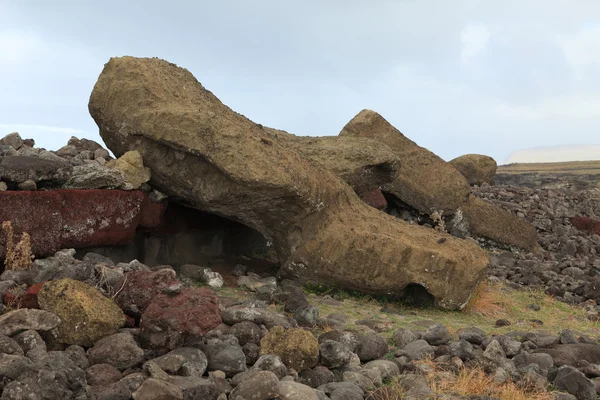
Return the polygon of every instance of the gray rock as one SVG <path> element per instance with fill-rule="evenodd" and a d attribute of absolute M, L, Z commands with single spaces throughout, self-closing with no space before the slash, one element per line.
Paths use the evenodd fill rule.
<path fill-rule="evenodd" d="M 27 354 L 30 350 L 40 349 L 47 352 L 47 346 L 40 334 L 36 331 L 32 330 L 27 330 L 13 336 L 12 340 L 19 346 L 23 353 L 23 354 Z M 8 352 L 4 350 L 0 350 L 0 352 Z"/>
<path fill-rule="evenodd" d="M 126 386 L 128 390 L 132 393 L 136 391 L 148 377 L 146 374 L 140 372 L 134 373 L 125 376 L 119 381 Z"/>
<path fill-rule="evenodd" d="M 388 351 L 388 344 L 386 339 L 375 333 L 367 333 L 359 337 L 358 344 L 356 349 L 356 353 L 362 362 L 370 361 L 381 357 L 385 355 Z"/>
<path fill-rule="evenodd" d="M 35 181 L 31 179 L 29 179 L 22 182 L 17 185 L 19 190 L 29 191 L 33 191 L 37 190 L 37 185 Z"/>
<path fill-rule="evenodd" d="M 0 139 L 0 145 L 3 145 L 10 146 L 16 150 L 19 150 L 23 145 L 23 140 L 19 134 L 18 132 L 12 132 Z"/>
<path fill-rule="evenodd" d="M 22 349 L 17 341 L 5 335 L 0 334 L 0 353 L 11 355 L 24 356 L 25 354 L 24 350 Z"/>
<path fill-rule="evenodd" d="M 401 387 L 405 389 L 404 395 L 408 398 L 424 399 L 432 397 L 434 393 L 429 386 L 424 376 L 420 375 L 409 374 L 401 376 L 398 382 Z"/>
<path fill-rule="evenodd" d="M 280 381 L 277 385 L 277 393 L 281 399 L 298 400 L 319 400 L 316 391 L 312 388 L 306 385 L 300 383 L 287 381 Z"/>
<path fill-rule="evenodd" d="M 596 388 L 593 382 L 586 378 L 584 374 L 574 368 L 567 366 L 563 366 L 559 370 L 555 379 L 554 383 L 559 390 L 564 390 L 573 395 L 579 400 L 596 400 Z"/>
<path fill-rule="evenodd" d="M 8 188 L 7 184 L 4 182 L 0 181 L 0 191 L 6 191 Z"/>
<path fill-rule="evenodd" d="M 252 367 L 252 369 L 256 370 L 269 371 L 274 373 L 280 379 L 288 374 L 288 369 L 279 357 L 275 355 L 262 355 Z"/>
<path fill-rule="evenodd" d="M 323 366 L 318 366 L 314 368 L 302 371 L 301 371 L 299 375 L 301 382 L 313 388 L 316 388 L 327 383 L 334 382 L 335 378 L 334 373 L 327 368 Z"/>
<path fill-rule="evenodd" d="M 421 338 L 421 334 L 406 328 L 398 328 L 392 335 L 392 343 L 399 347 L 403 347 L 412 342 L 417 340 Z"/>
<path fill-rule="evenodd" d="M 398 365 L 392 361 L 386 360 L 376 360 L 368 362 L 364 365 L 364 369 L 374 369 L 378 370 L 382 380 L 385 382 L 399 375 L 400 371 Z"/>
<path fill-rule="evenodd" d="M 347 347 L 351 352 L 355 352 L 359 342 L 359 336 L 356 332 L 346 331 L 341 332 L 337 331 L 330 331 L 320 335 L 318 339 L 319 343 L 321 343 L 327 340 L 333 340 L 341 343 L 347 346 Z"/>
<path fill-rule="evenodd" d="M 0 379 L 4 379 L 7 378 L 13 380 L 19 376 L 26 371 L 31 369 L 34 367 L 34 363 L 29 359 L 22 355 L 12 355 L 8 354 L 0 353 Z"/>
<path fill-rule="evenodd" d="M 124 187 L 126 186 L 125 179 L 121 170 L 104 167 L 97 164 L 88 163 L 80 165 L 74 167 L 72 173 L 72 177 L 66 185 L 68 188 L 79 189 L 114 189 Z"/>
<path fill-rule="evenodd" d="M 223 335 L 222 337 L 208 340 L 201 346 L 208 359 L 208 371 L 214 371 L 219 370 L 225 372 L 228 377 L 231 377 L 238 373 L 246 370 L 246 358 L 241 346 L 240 346 L 236 337 L 231 335 Z"/>
<path fill-rule="evenodd" d="M 364 391 L 369 392 L 374 390 L 381 385 L 381 378 L 382 377 L 378 376 L 378 385 L 376 380 L 371 378 L 361 371 L 346 371 L 342 373 L 342 382 L 350 382 L 355 384 L 360 387 Z M 377 375 L 380 372 L 376 370 L 370 370 L 372 371 L 376 371 Z"/>
<path fill-rule="evenodd" d="M 150 378 L 143 382 L 141 386 L 131 395 L 134 400 L 182 400 L 184 399 L 182 390 L 175 385 L 171 383 Z"/>
<path fill-rule="evenodd" d="M 6 145 L 1 145 L 0 143 L 0 157 L 9 156 L 15 156 L 19 154 L 12 146 Z"/>
<path fill-rule="evenodd" d="M 106 363 L 110 364 L 121 370 L 134 367 L 140 363 L 144 357 L 144 351 L 138 345 L 131 334 L 127 333 L 116 333 L 116 334 L 103 338 L 96 342 L 93 347 L 88 350 L 87 355 L 91 364 Z"/>
<path fill-rule="evenodd" d="M 124 382 L 116 382 L 103 386 L 94 386 L 89 389 L 89 394 L 93 400 L 131 400 L 132 392 Z"/>
<path fill-rule="evenodd" d="M 24 182 L 28 180 L 32 180 L 37 183 L 40 182 L 52 182 L 56 185 L 61 185 L 67 181 L 71 176 L 72 171 L 72 167 L 64 162 L 59 162 L 24 156 L 6 156 L 0 158 L 0 175 L 4 181 L 8 181 L 17 183 Z"/>
<path fill-rule="evenodd" d="M 252 322 L 248 321 L 243 321 L 233 325 L 228 331 L 228 334 L 235 336 L 238 340 L 238 342 L 242 347 L 247 343 L 259 344 L 261 337 L 261 332 L 260 327 L 256 324 Z"/>
<path fill-rule="evenodd" d="M 78 345 L 72 345 L 67 347 L 64 352 L 71 361 L 80 368 L 85 370 L 89 367 L 90 363 L 86 356 L 86 352 L 84 348 Z"/>
<path fill-rule="evenodd" d="M 72 157 L 76 156 L 79 152 L 75 145 L 65 145 L 56 151 L 56 154 L 60 157 Z"/>
<path fill-rule="evenodd" d="M 315 306 L 310 305 L 305 307 L 301 308 L 294 313 L 294 318 L 300 326 L 311 327 L 315 326 L 319 320 L 319 309 Z"/>
<path fill-rule="evenodd" d="M 506 361 L 506 354 L 498 341 L 494 339 L 488 345 L 483 353 L 483 357 L 490 361 L 498 366 L 503 366 Z"/>
<path fill-rule="evenodd" d="M 450 354 L 453 356 L 459 357 L 462 361 L 468 361 L 476 358 L 474 351 L 473 345 L 467 341 L 463 339 L 459 340 L 461 341 L 451 343 L 449 346 Z"/>
<path fill-rule="evenodd" d="M 36 367 L 39 368 L 38 372 L 43 371 L 49 371 L 57 378 L 57 382 L 63 382 L 58 385 L 64 387 L 65 383 L 67 389 L 75 394 L 83 391 L 86 387 L 86 382 L 85 371 L 77 366 L 68 356 L 65 352 L 59 351 L 50 351 L 38 361 L 36 361 Z M 21 382 L 23 377 L 18 377 Z"/>
<path fill-rule="evenodd" d="M 559 337 L 559 343 L 564 344 L 576 344 L 577 342 L 574 335 L 572 331 L 568 329 L 565 329 L 560 332 Z"/>
<path fill-rule="evenodd" d="M 520 352 L 522 346 L 521 342 L 510 337 L 501 335 L 495 338 L 500 344 L 506 355 L 506 357 L 512 358 Z"/>
<path fill-rule="evenodd" d="M 513 363 L 514 361 L 516 367 L 520 367 L 525 366 L 532 364 L 537 364 L 541 370 L 547 370 L 553 366 L 554 364 L 552 357 L 548 354 L 544 353 L 532 353 L 530 354 L 526 353 L 522 353 L 517 355 L 513 359 Z"/>
<path fill-rule="evenodd" d="M 246 357 L 246 364 L 248 365 L 252 365 L 257 361 L 259 357 L 260 349 L 259 345 L 258 345 L 254 343 L 247 343 L 241 347 Z"/>
<path fill-rule="evenodd" d="M 361 396 L 360 399 L 364 398 L 364 391 L 357 385 L 350 382 L 334 382 L 319 386 L 317 389 L 323 392 L 327 395 L 331 395 L 335 392 L 339 390 L 344 389 L 344 391 L 351 392 L 355 393 Z"/>
<path fill-rule="evenodd" d="M 172 375 L 191 376 L 202 377 L 208 366 L 208 361 L 206 355 L 201 350 L 190 347 L 184 347 L 173 350 L 162 356 L 151 360 L 154 362 L 162 369 Z"/>
<path fill-rule="evenodd" d="M 278 395 L 277 387 L 279 380 L 277 376 L 271 372 L 267 371 L 261 371 L 253 376 L 237 385 L 231 393 L 229 398 L 232 400 L 270 400 Z"/>
<path fill-rule="evenodd" d="M 0 315 L 0 334 L 8 336 L 12 336 L 20 332 L 28 330 L 43 331 L 48 331 L 57 327 L 61 322 L 59 317 L 51 312 L 35 309 L 27 309 L 23 308 L 8 312 L 7 314 Z"/>
<path fill-rule="evenodd" d="M 341 367 L 347 365 L 350 360 L 351 356 L 351 351 L 342 343 L 331 340 L 326 340 L 320 344 L 320 361 L 323 366 L 330 368 L 336 368 Z"/>
<path fill-rule="evenodd" d="M 445 344 L 449 342 L 451 338 L 450 334 L 447 328 L 440 324 L 436 324 L 429 327 L 423 336 L 423 339 L 431 345 L 437 346 Z"/>
<path fill-rule="evenodd" d="M 109 364 L 95 364 L 85 370 L 87 383 L 91 386 L 103 386 L 112 384 L 118 382 L 122 377 L 121 372 L 113 366 Z"/>
<path fill-rule="evenodd" d="M 402 351 L 409 357 L 413 360 L 420 360 L 425 359 L 429 357 L 433 357 L 435 352 L 432 346 L 424 340 L 420 339 L 408 344 L 402 348 Z"/>

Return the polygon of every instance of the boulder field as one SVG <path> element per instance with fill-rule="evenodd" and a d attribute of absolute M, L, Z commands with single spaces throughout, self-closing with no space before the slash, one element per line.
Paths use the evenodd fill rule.
<path fill-rule="evenodd" d="M 89 110 L 100 129 L 100 136 L 117 157 L 134 150 L 142 155 L 144 165 L 152 171 L 151 186 L 192 207 L 238 221 L 259 231 L 272 242 L 282 264 L 279 275 L 334 285 L 338 287 L 401 297 L 405 288 L 415 284 L 424 287 L 434 298 L 438 306 L 451 309 L 463 307 L 484 275 L 489 260 L 486 252 L 473 243 L 418 226 L 412 226 L 366 205 L 347 184 L 327 168 L 308 159 L 273 137 L 268 130 L 233 111 L 199 83 L 189 71 L 157 58 L 111 58 L 103 69 L 90 97 Z M 470 187 L 460 173 L 448 165 L 449 170 L 464 187 L 464 199 Z M 451 203 L 452 208 L 460 205 L 459 201 Z"/>

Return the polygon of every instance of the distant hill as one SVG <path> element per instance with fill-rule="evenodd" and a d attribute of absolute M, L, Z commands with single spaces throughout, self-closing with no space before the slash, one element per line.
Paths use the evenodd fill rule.
<path fill-rule="evenodd" d="M 544 187 L 548 188 L 571 187 L 579 189 L 583 189 L 600 188 L 600 160 L 595 160 L 591 161 L 576 161 L 549 163 L 515 163 L 499 166 L 494 181 L 497 184 L 506 185 L 525 186 L 533 188 L 539 188 Z"/>
<path fill-rule="evenodd" d="M 594 160 L 600 160 L 600 145 L 589 144 L 587 145 L 550 146 L 519 150 L 511 153 L 504 164 L 519 163 L 537 163 L 560 162 Z"/>

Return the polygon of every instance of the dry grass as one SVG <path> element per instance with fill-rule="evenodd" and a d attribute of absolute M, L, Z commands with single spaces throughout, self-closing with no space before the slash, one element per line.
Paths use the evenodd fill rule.
<path fill-rule="evenodd" d="M 1 225 L 7 236 L 6 247 L 5 269 L 12 270 L 24 270 L 30 268 L 32 264 L 33 256 L 31 250 L 30 236 L 27 232 L 22 233 L 20 240 L 14 245 L 14 234 L 11 221 L 4 221 Z"/>
<path fill-rule="evenodd" d="M 544 163 L 517 163 L 499 166 L 497 172 L 503 174 L 541 173 L 549 173 L 590 174 L 600 174 L 600 160 L 596 161 L 580 161 L 566 162 Z"/>
<path fill-rule="evenodd" d="M 506 316 L 507 312 L 507 308 L 510 300 L 505 293 L 502 293 L 502 287 L 499 285 L 492 285 L 485 281 L 484 280 L 476 289 L 471 299 L 465 308 L 464 312 L 469 314 L 482 316 L 488 318 L 493 318 L 497 319 Z"/>
<path fill-rule="evenodd" d="M 439 379 L 440 376 L 433 373 L 427 376 L 428 383 L 434 392 L 439 395 L 444 394 L 457 394 L 463 396 L 471 396 L 475 395 L 484 396 L 492 396 L 504 400 L 550 400 L 554 398 L 553 394 L 549 392 L 529 387 L 523 388 L 512 382 L 501 384 L 495 383 L 492 376 L 486 375 L 481 369 L 462 369 L 454 379 Z"/>

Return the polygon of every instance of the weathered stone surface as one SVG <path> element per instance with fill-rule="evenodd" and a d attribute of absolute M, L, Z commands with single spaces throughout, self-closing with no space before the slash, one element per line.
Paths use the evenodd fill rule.
<path fill-rule="evenodd" d="M 269 400 L 277 397 L 278 393 L 277 389 L 277 385 L 279 381 L 276 375 L 268 371 L 260 371 L 253 376 L 237 385 L 230 395 L 230 400 L 248 400 L 252 399 L 261 400 Z"/>
<path fill-rule="evenodd" d="M 91 364 L 109 364 L 120 370 L 124 370 L 135 366 L 144 360 L 144 351 L 137 344 L 131 334 L 123 332 L 105 337 L 97 341 L 92 348 L 89 349 L 87 355 Z"/>
<path fill-rule="evenodd" d="M 107 163 L 107 167 L 113 167 L 122 172 L 126 183 L 130 186 L 131 189 L 139 189 L 141 185 L 149 181 L 151 176 L 150 169 L 145 167 L 144 167 L 142 158 L 139 152 L 135 151 L 128 151 L 116 160 Z"/>
<path fill-rule="evenodd" d="M 142 270 L 129 272 L 115 285 L 121 289 L 115 298 L 115 302 L 128 314 L 139 319 L 144 311 L 153 299 L 158 295 L 162 293 L 170 287 L 180 285 L 179 281 L 176 278 L 176 272 L 171 269 L 163 269 L 156 271 L 146 271 Z"/>
<path fill-rule="evenodd" d="M 535 227 L 525 220 L 510 212 L 478 198 L 471 194 L 461 207 L 463 219 L 467 222 L 469 231 L 474 236 L 490 239 L 498 243 L 532 251 L 537 245 L 538 236 Z"/>
<path fill-rule="evenodd" d="M 497 164 L 493 158 L 485 155 L 475 154 L 465 154 L 467 155 L 460 156 L 448 162 L 455 168 L 466 178 L 470 185 L 480 185 L 484 183 L 491 183 L 492 178 L 496 174 Z"/>
<path fill-rule="evenodd" d="M 283 131 L 265 127 L 267 133 L 283 145 L 296 151 L 306 158 L 321 165 L 341 178 L 351 186 L 359 195 L 373 190 L 394 180 L 400 161 L 394 152 L 388 147 L 371 140 L 358 137 L 300 137 Z"/>
<path fill-rule="evenodd" d="M 30 234 L 32 251 L 36 257 L 47 256 L 65 248 L 80 248 L 124 244 L 133 240 L 138 225 L 149 227 L 160 222 L 164 205 L 157 206 L 146 200 L 147 196 L 139 191 L 97 190 L 68 190 L 61 189 L 46 191 L 0 191 L 0 221 L 11 220 L 15 234 L 26 232 Z M 0 260 L 5 257 L 6 234 L 0 234 Z"/>
<path fill-rule="evenodd" d="M 548 354 L 552 357 L 555 366 L 559 367 L 564 365 L 575 366 L 582 360 L 586 361 L 592 364 L 600 364 L 600 345 L 588 343 L 579 343 L 575 344 L 562 344 L 556 345 L 551 348 L 540 349 L 539 352 Z"/>
<path fill-rule="evenodd" d="M 380 115 L 370 110 L 361 110 L 342 130 L 338 136 L 345 137 L 360 137 L 373 139 L 385 144 L 390 147 L 401 161 L 395 179 L 383 187 L 383 191 L 391 193 L 423 213 L 430 214 L 435 211 L 446 213 L 451 213 L 458 209 L 470 191 L 468 183 L 462 175 L 453 167 L 449 165 L 442 159 L 428 150 L 419 146 L 405 136 Z"/>
<path fill-rule="evenodd" d="M 162 381 L 153 378 L 149 378 L 131 395 L 134 400 L 183 400 L 184 398 L 183 394 L 180 388 L 173 384 L 168 382 Z"/>
<path fill-rule="evenodd" d="M 105 297 L 96 289 L 88 284 L 70 279 L 60 279 L 45 283 L 38 295 L 38 301 L 41 309 L 52 312 L 60 317 L 61 322 L 57 329 L 57 335 L 56 339 L 59 343 L 70 344 L 75 344 L 87 347 L 91 346 L 98 340 L 114 333 L 125 324 L 125 317 L 121 310 L 112 300 Z"/>
<path fill-rule="evenodd" d="M 19 156 L 5 156 L 0 158 L 0 176 L 5 181 L 17 183 L 23 182 L 27 180 L 32 180 L 35 182 L 51 182 L 56 186 L 63 184 L 70 178 L 72 171 L 72 167 L 65 162 L 52 161 L 41 159 L 35 157 Z"/>
<path fill-rule="evenodd" d="M 206 288 L 186 288 L 176 295 L 160 294 L 154 297 L 145 309 L 140 322 L 140 337 L 148 345 L 153 348 L 171 350 L 184 345 L 191 345 L 199 343 L 204 334 L 217 326 L 222 322 L 220 310 L 218 306 L 218 298 L 214 292 Z"/>
<path fill-rule="evenodd" d="M 483 275 L 488 262 L 486 254 L 474 244 L 448 237 L 441 244 L 439 234 L 425 228 L 411 226 L 381 213 L 362 202 L 349 187 L 333 174 L 273 139 L 263 127 L 232 111 L 202 87 L 189 72 L 162 60 L 125 57 L 111 59 L 106 65 L 91 95 L 89 109 L 105 142 L 117 156 L 132 150 L 138 150 L 152 171 L 152 184 L 165 193 L 185 200 L 197 208 L 240 221 L 270 238 L 283 264 L 281 275 L 297 276 L 364 292 L 401 295 L 408 284 L 417 283 L 425 287 L 434 297 L 437 305 L 447 308 L 462 308 Z M 440 183 L 449 200 L 435 205 L 437 209 L 456 210 L 470 189 L 458 171 L 444 163 L 442 167 L 453 177 L 441 176 Z"/>
<path fill-rule="evenodd" d="M 16 151 L 17 150 L 23 145 L 23 140 L 19 134 L 18 132 L 12 132 L 0 139 L 0 145 L 4 145 L 13 147 Z"/>
<path fill-rule="evenodd" d="M 275 326 L 261 339 L 260 354 L 263 355 L 271 354 L 279 356 L 286 366 L 299 372 L 313 367 L 317 365 L 319 357 L 319 345 L 318 341 L 310 332 L 300 328 L 296 328 L 286 329 L 280 326 Z"/>
<path fill-rule="evenodd" d="M 8 336 L 12 336 L 20 332 L 28 330 L 43 331 L 48 331 L 54 329 L 61 323 L 61 319 L 54 313 L 46 311 L 34 309 L 19 309 L 0 315 L 0 334 Z"/>

